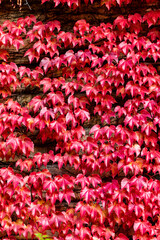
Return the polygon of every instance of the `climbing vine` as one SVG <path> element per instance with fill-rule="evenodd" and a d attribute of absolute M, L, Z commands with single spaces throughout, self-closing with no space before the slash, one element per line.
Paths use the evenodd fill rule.
<path fill-rule="evenodd" d="M 45 23 L 38 21 L 33 15 L 18 19 L 17 22 L 5 21 L 0 27 L 0 92 L 1 96 L 0 111 L 0 157 L 2 162 L 12 160 L 16 161 L 16 168 L 19 172 L 11 167 L 0 168 L 0 231 L 6 239 L 16 239 L 17 235 L 28 238 L 51 239 L 82 240 L 131 239 L 160 239 L 160 182 L 157 176 L 160 170 L 159 133 L 160 119 L 160 78 L 157 68 L 153 65 L 160 60 L 160 9 L 149 11 L 142 16 L 137 13 L 126 17 L 118 16 L 113 23 L 102 23 L 98 26 L 93 26 L 82 19 L 76 22 L 71 32 L 62 31 L 60 22 L 56 20 Z M 28 40 L 32 45 L 23 56 L 28 58 L 31 67 L 17 66 L 14 62 L 10 62 L 8 48 L 15 47 L 17 51 Z M 12 94 L 22 87 L 41 90 L 40 94 L 34 97 L 27 105 L 23 106 L 12 98 Z M 74 169 L 74 174 L 52 175 L 47 168 L 48 164 L 58 165 L 59 169 L 66 167 Z M 34 153 L 34 142 L 33 135 L 43 144 L 48 143 L 52 144 L 51 151 Z M 109 9 L 115 5 L 129 4 L 131 0 L 123 1 L 102 1 Z M 78 6 L 79 2 L 66 0 L 68 6 Z M 55 6 L 62 3 L 66 1 L 55 1 Z M 48 237 L 47 231 L 52 232 L 52 237 Z M 57 204 L 66 205 L 65 210 Z M 32 67 L 32 63 L 37 63 L 36 68 Z M 59 77 L 55 74 L 59 71 Z M 91 119 L 97 119 L 96 123 Z"/>

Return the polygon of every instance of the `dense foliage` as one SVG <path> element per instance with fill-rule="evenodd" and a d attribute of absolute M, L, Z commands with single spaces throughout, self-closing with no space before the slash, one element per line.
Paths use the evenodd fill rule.
<path fill-rule="evenodd" d="M 157 70 L 153 65 L 160 57 L 160 10 L 146 12 L 143 16 L 137 13 L 128 17 L 118 16 L 113 23 L 102 23 L 98 26 L 92 26 L 84 20 L 80 20 L 75 23 L 72 33 L 61 31 L 60 22 L 55 20 L 46 23 L 38 22 L 34 16 L 20 18 L 17 22 L 5 21 L 0 27 L 0 92 L 2 99 L 0 106 L 0 153 L 1 161 L 15 160 L 17 169 L 21 169 L 21 174 L 9 167 L 0 169 L 0 232 L 6 236 L 2 239 L 16 239 L 16 235 L 23 235 L 25 239 L 37 237 L 41 240 L 49 229 L 54 236 L 48 239 L 82 240 L 133 239 L 160 239 L 160 181 L 155 177 L 160 171 L 160 134 L 159 130 L 160 122 L 160 77 Z M 8 48 L 13 47 L 17 49 L 27 41 L 31 41 L 32 45 L 25 54 L 31 64 L 31 68 L 17 65 L 9 60 Z M 12 93 L 23 87 L 38 88 L 43 91 L 31 100 L 27 106 L 22 106 L 12 98 Z M 75 176 L 67 174 L 52 176 L 46 165 L 52 164 L 58 164 L 59 169 L 66 166 L 71 166 L 74 170 Z M 48 153 L 34 153 L 34 144 L 32 138 L 35 134 L 42 144 L 50 142 L 54 145 Z M 120 5 L 131 1 L 104 1 L 109 8 L 117 2 Z M 60 210 L 57 206 L 58 202 L 67 206 L 67 210 Z M 32 62 L 37 62 L 37 67 L 33 69 Z M 67 4 L 71 6 L 73 2 L 67 0 Z M 58 71 L 61 77 L 55 77 Z M 55 1 L 56 5 L 63 1 Z"/>

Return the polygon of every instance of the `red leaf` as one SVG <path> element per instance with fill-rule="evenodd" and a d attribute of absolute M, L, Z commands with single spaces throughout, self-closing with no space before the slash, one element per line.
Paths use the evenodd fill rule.
<path fill-rule="evenodd" d="M 88 120 L 89 122 L 90 118 L 90 115 L 88 111 L 78 108 L 74 111 L 76 118 L 80 118 L 83 125 L 84 121 Z"/>
<path fill-rule="evenodd" d="M 55 224 L 55 225 L 57 228 L 60 227 L 61 223 L 65 223 L 65 221 L 66 221 L 63 213 L 56 213 L 58 214 L 53 213 L 52 212 L 51 217 L 49 220 L 49 224 L 52 224 L 50 225 L 54 224 Z"/>
<path fill-rule="evenodd" d="M 47 57 L 46 57 L 42 59 L 40 63 L 40 67 L 44 67 L 43 68 L 45 72 L 45 74 L 50 67 L 51 69 L 52 64 L 51 66 L 51 60 Z M 25 55 L 26 57 L 26 54 Z M 27 53 L 27 55 L 28 55 L 28 54 Z"/>
<path fill-rule="evenodd" d="M 48 181 L 46 180 L 43 185 L 44 190 L 48 189 L 49 193 L 53 194 L 51 193 L 55 192 L 56 188 L 57 190 L 58 188 L 57 184 L 53 181 L 49 180 Z"/>
<path fill-rule="evenodd" d="M 114 21 L 114 26 L 116 26 L 117 25 L 120 30 L 125 29 L 123 28 L 128 27 L 128 23 L 127 19 L 124 18 L 124 16 L 118 16 Z"/>
<path fill-rule="evenodd" d="M 114 239 L 116 240 L 129 240 L 129 238 L 127 238 L 124 234 L 121 233 L 118 235 L 119 236 Z"/>

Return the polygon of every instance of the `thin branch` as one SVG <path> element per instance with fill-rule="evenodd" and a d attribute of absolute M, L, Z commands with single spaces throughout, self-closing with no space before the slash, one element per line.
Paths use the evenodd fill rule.
<path fill-rule="evenodd" d="M 29 4 L 28 1 L 29 0 L 25 0 L 24 6 L 25 5 L 27 5 L 30 10 L 32 10 L 32 9 Z"/>

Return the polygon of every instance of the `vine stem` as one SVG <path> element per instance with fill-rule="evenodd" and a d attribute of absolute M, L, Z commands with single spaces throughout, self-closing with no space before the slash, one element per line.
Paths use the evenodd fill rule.
<path fill-rule="evenodd" d="M 30 10 L 32 10 L 32 9 L 29 4 L 28 1 L 29 0 L 25 0 L 26 3 L 23 5 L 27 5 Z"/>

